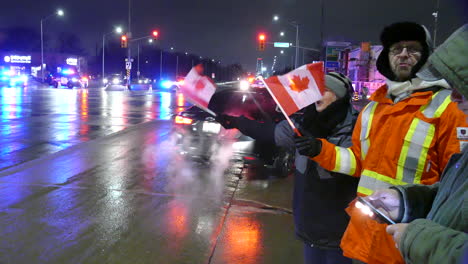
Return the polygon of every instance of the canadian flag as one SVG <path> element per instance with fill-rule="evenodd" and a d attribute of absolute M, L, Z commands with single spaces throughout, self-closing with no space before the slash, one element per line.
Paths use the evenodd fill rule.
<path fill-rule="evenodd" d="M 188 100 L 197 105 L 203 107 L 206 109 L 210 100 L 216 89 L 214 82 L 208 77 L 203 75 L 203 66 L 200 64 L 193 67 L 190 71 L 185 78 L 184 82 L 179 86 L 180 90 Z"/>
<path fill-rule="evenodd" d="M 309 105 L 321 99 L 325 88 L 323 65 L 323 62 L 304 65 L 286 74 L 279 76 L 273 76 L 265 80 L 266 85 L 278 105 L 283 109 L 284 113 L 288 116 Z"/>

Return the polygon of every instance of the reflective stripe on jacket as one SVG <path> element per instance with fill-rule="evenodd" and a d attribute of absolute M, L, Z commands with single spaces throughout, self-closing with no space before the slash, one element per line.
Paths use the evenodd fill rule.
<path fill-rule="evenodd" d="M 465 114 L 458 109 L 456 104 L 450 100 L 450 91 L 444 89 L 437 92 L 427 91 L 414 92 L 410 97 L 395 104 L 387 97 L 387 86 L 382 86 L 372 96 L 371 101 L 359 115 L 352 137 L 353 146 L 349 148 L 338 147 L 322 139 L 322 152 L 312 159 L 319 163 L 325 169 L 360 177 L 358 195 L 369 195 L 377 189 L 386 188 L 391 185 L 403 185 L 410 183 L 432 184 L 438 181 L 443 170 L 452 154 L 460 152 L 460 141 L 457 137 L 457 127 L 467 127 Z M 351 206 L 347 210 L 351 217 L 351 221 L 343 238 L 341 246 L 346 256 L 370 263 L 402 263 L 402 259 L 391 238 L 385 231 L 385 226 L 363 216 Z"/>

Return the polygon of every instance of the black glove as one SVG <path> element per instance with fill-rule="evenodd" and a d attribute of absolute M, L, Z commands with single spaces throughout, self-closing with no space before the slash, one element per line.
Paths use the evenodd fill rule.
<path fill-rule="evenodd" d="M 215 117 L 215 120 L 221 124 L 225 129 L 230 129 L 237 128 L 237 123 L 238 117 L 231 116 L 222 114 L 220 114 Z"/>
<path fill-rule="evenodd" d="M 303 131 L 303 130 L 299 130 L 302 135 L 303 136 L 299 136 L 295 135 L 294 139 L 296 148 L 300 154 L 306 156 L 310 157 L 314 157 L 320 154 L 322 146 L 321 141 L 316 139 L 315 137 L 310 134 Z"/>

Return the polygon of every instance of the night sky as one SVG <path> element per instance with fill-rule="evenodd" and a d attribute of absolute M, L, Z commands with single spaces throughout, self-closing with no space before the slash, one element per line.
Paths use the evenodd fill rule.
<path fill-rule="evenodd" d="M 188 52 L 220 60 L 223 64 L 240 62 L 247 70 L 255 70 L 256 57 L 264 57 L 266 65 L 270 64 L 274 55 L 279 55 L 279 49 L 268 46 L 266 53 L 257 52 L 256 38 L 259 31 L 267 33 L 268 41 L 294 41 L 295 28 L 285 24 L 286 20 L 295 20 L 302 24 L 300 34 L 301 45 L 317 48 L 320 41 L 320 0 L 160 0 L 132 0 L 132 30 L 135 36 L 148 35 L 154 27 L 160 30 L 160 45 L 167 50 L 171 45 L 181 52 Z M 53 18 L 46 21 L 45 30 L 47 34 L 64 31 L 75 32 L 80 36 L 89 55 L 95 55 L 96 47 L 100 47 L 103 33 L 111 31 L 114 25 L 127 26 L 128 0 L 2 0 L 0 11 L 0 28 L 12 26 L 23 26 L 36 27 L 39 31 L 40 19 L 52 13 L 59 7 L 65 10 L 66 16 L 62 18 Z M 411 20 L 424 24 L 433 32 L 433 19 L 432 14 L 438 0 L 325 0 L 324 39 L 355 42 L 368 41 L 378 44 L 378 37 L 383 26 L 396 21 Z M 466 4 L 462 1 L 452 0 L 440 0 L 438 30 L 437 39 L 439 43 L 458 27 L 467 22 Z M 280 58 L 290 60 L 294 51 L 290 50 Z M 273 23 L 273 14 L 278 14 L 284 21 Z M 286 36 L 281 39 L 279 35 L 280 30 L 285 30 Z"/>

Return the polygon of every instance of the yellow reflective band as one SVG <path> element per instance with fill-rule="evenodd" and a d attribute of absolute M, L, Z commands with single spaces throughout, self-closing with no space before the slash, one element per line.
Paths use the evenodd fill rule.
<path fill-rule="evenodd" d="M 388 176 L 380 174 L 379 173 L 368 170 L 364 170 L 361 177 L 363 176 L 367 176 L 383 182 L 385 182 L 392 185 L 406 185 L 407 183 L 397 179 L 394 179 Z"/>
<path fill-rule="evenodd" d="M 350 157 L 350 161 L 351 165 L 349 175 L 354 175 L 356 171 L 356 158 L 354 154 L 351 150 L 350 148 L 346 148 L 346 149 L 348 152 Z"/>
<path fill-rule="evenodd" d="M 423 173 L 425 164 L 427 160 L 428 150 L 431 143 L 434 137 L 435 133 L 435 127 L 432 123 L 430 126 L 426 137 L 423 146 L 427 147 L 428 148 L 423 148 L 423 150 L 418 161 L 418 164 L 415 177 L 413 181 L 413 183 L 418 183 L 418 185 L 421 181 L 422 173 Z"/>
<path fill-rule="evenodd" d="M 369 195 L 371 195 L 374 191 L 371 190 L 361 186 L 358 186 L 358 190 L 357 188 L 358 193 L 364 194 L 368 196 Z"/>
<path fill-rule="evenodd" d="M 447 96 L 442 104 L 439 106 L 434 115 L 434 118 L 437 118 L 441 116 L 448 106 L 451 101 L 451 100 L 450 96 Z"/>
<path fill-rule="evenodd" d="M 369 136 L 375 111 L 378 104 L 377 102 L 373 102 L 369 104 L 368 104 L 364 110 L 363 111 L 363 115 L 361 119 L 361 155 L 362 160 L 365 160 L 368 151 L 370 147 L 370 143 Z M 373 104 L 369 107 L 371 107 L 370 111 L 366 108 L 368 108 L 370 104 Z M 363 131 L 365 128 L 365 133 L 363 136 Z"/>
<path fill-rule="evenodd" d="M 356 159 L 353 152 L 348 148 L 341 147 L 337 146 L 335 146 L 336 159 L 335 163 L 335 167 L 332 171 L 350 175 L 354 175 L 354 174 L 356 170 Z"/>
<path fill-rule="evenodd" d="M 396 179 L 401 180 L 403 179 L 404 165 L 406 161 L 408 153 L 411 143 L 411 139 L 412 139 L 419 121 L 419 119 L 418 118 L 414 118 L 406 135 L 405 134 L 405 139 L 402 148 L 400 156 L 398 161 L 397 168 Z"/>
<path fill-rule="evenodd" d="M 335 165 L 335 169 L 334 167 L 333 171 L 338 172 L 340 172 L 341 168 L 341 152 L 340 147 L 336 146 L 335 147 L 336 158 Z"/>
<path fill-rule="evenodd" d="M 372 107 L 370 114 L 370 116 L 368 122 L 368 126 L 365 137 L 368 138 L 369 136 L 374 115 L 374 113 L 378 104 L 376 102 Z"/>

